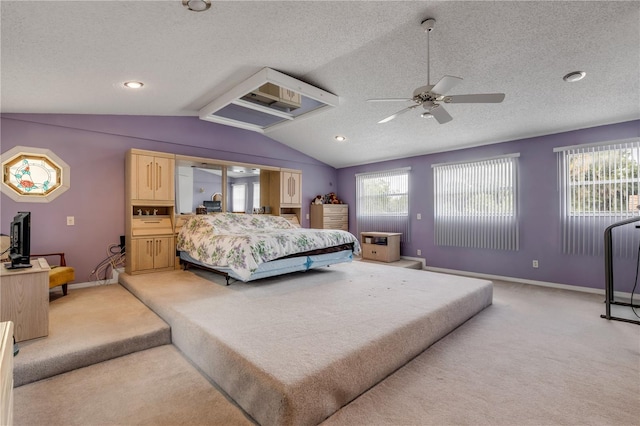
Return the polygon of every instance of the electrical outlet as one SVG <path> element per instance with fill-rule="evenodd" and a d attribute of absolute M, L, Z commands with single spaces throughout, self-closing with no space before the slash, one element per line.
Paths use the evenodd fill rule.
<path fill-rule="evenodd" d="M 309 220 L 310 218 L 310 216 L 307 212 L 306 217 L 306 219 Z"/>
<path fill-rule="evenodd" d="M 422 252 L 421 254 L 421 249 L 417 249 L 417 255 L 420 256 L 421 256 Z"/>
<path fill-rule="evenodd" d="M 70 226 L 74 226 L 75 224 L 75 220 L 74 216 L 67 216 L 67 225 Z"/>
<path fill-rule="evenodd" d="M 537 268 L 539 267 L 539 263 L 538 260 L 533 260 L 532 262 L 532 266 L 533 268 Z"/>

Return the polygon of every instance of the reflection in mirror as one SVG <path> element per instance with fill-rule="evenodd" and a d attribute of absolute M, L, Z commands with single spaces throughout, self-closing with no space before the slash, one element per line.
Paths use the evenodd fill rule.
<path fill-rule="evenodd" d="M 227 211 L 242 213 L 249 213 L 258 212 L 260 205 L 260 169 L 234 166 L 227 167 L 227 204 Z"/>
<path fill-rule="evenodd" d="M 196 165 L 185 165 L 177 164 L 176 169 L 176 209 L 179 214 L 186 214 L 195 213 L 198 206 L 205 206 L 208 211 L 222 211 L 222 166 L 216 165 L 203 164 Z M 221 194 L 215 198 L 215 194 Z"/>

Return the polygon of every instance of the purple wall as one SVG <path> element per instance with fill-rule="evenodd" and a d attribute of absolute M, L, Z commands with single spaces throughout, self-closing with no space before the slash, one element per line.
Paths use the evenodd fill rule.
<path fill-rule="evenodd" d="M 202 121 L 194 117 L 169 117 L 2 114 L 0 125 L 0 153 L 19 145 L 51 149 L 71 167 L 71 188 L 51 203 L 17 203 L 2 193 L 0 209 L 0 231 L 7 234 L 10 221 L 17 211 L 32 211 L 32 252 L 65 251 L 70 264 L 77 268 L 77 282 L 87 281 L 90 273 L 106 256 L 107 246 L 119 243 L 119 236 L 124 234 L 124 155 L 129 148 L 136 148 L 225 160 L 299 169 L 303 170 L 303 226 L 308 226 L 309 202 L 317 195 L 334 191 L 345 202 L 355 207 L 355 173 L 411 166 L 410 208 L 412 220 L 411 242 L 403 246 L 402 255 L 414 257 L 420 248 L 429 266 L 596 288 L 604 287 L 603 260 L 599 257 L 563 255 L 560 249 L 558 203 L 554 147 L 621 139 L 640 136 L 640 121 L 635 121 L 480 147 L 359 166 L 337 170 L 258 133 Z M 516 252 L 439 247 L 434 244 L 433 221 L 433 194 L 431 164 L 482 158 L 515 152 L 520 152 L 520 209 L 521 213 L 520 250 Z M 616 259 L 616 290 L 631 291 L 635 269 L 635 259 Z M 355 208 L 350 208 L 350 230 L 355 233 Z M 66 216 L 75 216 L 76 226 L 66 226 Z M 540 269 L 532 269 L 532 259 L 539 259 Z M 422 221 L 416 220 L 416 213 L 422 213 Z"/>
<path fill-rule="evenodd" d="M 559 199 L 557 191 L 555 147 L 615 140 L 640 136 L 640 120 L 622 123 L 473 148 L 346 168 L 338 170 L 338 185 L 341 197 L 348 203 L 355 207 L 355 174 L 411 166 L 410 183 L 411 243 L 403 244 L 402 255 L 415 257 L 419 248 L 428 266 L 564 284 L 604 289 L 604 261 L 602 257 L 563 255 L 560 243 Z M 435 246 L 434 239 L 432 164 L 487 158 L 509 153 L 520 153 L 520 250 L 516 252 Z M 633 286 L 636 259 L 614 259 L 615 270 L 614 281 L 616 290 L 630 292 Z M 351 232 L 356 233 L 355 209 L 351 208 L 349 216 Z M 532 259 L 539 259 L 539 269 L 532 269 Z M 632 227 L 620 232 L 640 232 Z M 416 213 L 422 213 L 422 220 L 416 220 Z"/>
<path fill-rule="evenodd" d="M 17 145 L 50 149 L 70 166 L 71 188 L 50 203 L 17 203 L 2 193 L 0 200 L 0 232 L 7 234 L 12 217 L 19 211 L 32 211 L 32 253 L 65 251 L 68 263 L 76 268 L 76 282 L 87 282 L 91 272 L 107 255 L 107 248 L 112 244 L 119 244 L 119 235 L 124 235 L 124 160 L 127 150 L 135 148 L 232 161 L 298 169 L 303 171 L 302 189 L 303 201 L 302 215 L 304 227 L 309 225 L 306 215 L 309 211 L 309 204 L 316 194 L 329 192 L 335 187 L 336 177 L 335 169 L 258 133 L 206 122 L 194 117 L 174 117 L 2 114 L 0 124 L 0 152 L 5 152 Z M 66 226 L 66 216 L 75 216 L 75 226 Z"/>

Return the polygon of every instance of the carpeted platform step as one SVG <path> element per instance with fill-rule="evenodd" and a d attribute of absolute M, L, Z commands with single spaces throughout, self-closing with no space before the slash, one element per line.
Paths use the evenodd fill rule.
<path fill-rule="evenodd" d="M 14 387 L 19 386 L 100 362 L 150 348 L 171 343 L 171 328 L 160 318 L 130 293 L 118 284 L 85 288 L 70 291 L 68 295 L 51 301 L 49 315 L 49 333 L 47 337 L 25 341 L 18 344 L 19 352 L 14 359 Z"/>
<path fill-rule="evenodd" d="M 19 387 L 14 392 L 14 420 L 16 425 L 46 425 L 50 426 L 91 425 L 226 425 L 249 426 L 253 424 L 237 406 L 230 401 L 191 365 L 173 345 L 165 345 L 124 356 Z"/>

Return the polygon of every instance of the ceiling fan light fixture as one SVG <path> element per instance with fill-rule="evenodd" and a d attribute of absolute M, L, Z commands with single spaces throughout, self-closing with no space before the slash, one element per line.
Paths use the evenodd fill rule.
<path fill-rule="evenodd" d="M 435 117 L 429 112 L 425 112 L 421 114 L 421 117 L 427 119 L 431 119 Z"/>
<path fill-rule="evenodd" d="M 209 0 L 182 0 L 182 5 L 186 7 L 188 10 L 196 12 L 200 12 L 208 10 L 211 6 L 211 1 Z"/>
<path fill-rule="evenodd" d="M 576 82 L 581 80 L 586 76 L 586 72 L 580 71 L 576 71 L 566 74 L 562 79 L 566 82 Z"/>

